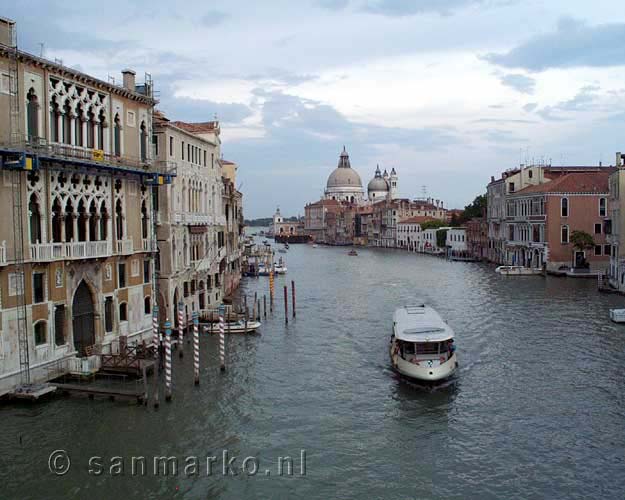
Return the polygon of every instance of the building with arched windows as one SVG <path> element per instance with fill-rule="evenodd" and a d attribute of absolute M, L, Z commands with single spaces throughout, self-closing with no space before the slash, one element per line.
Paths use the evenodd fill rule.
<path fill-rule="evenodd" d="M 101 360 L 97 353 L 109 351 L 124 337 L 129 344 L 151 339 L 155 243 L 153 237 L 155 182 L 164 182 L 175 173 L 169 166 L 154 161 L 151 139 L 154 101 L 150 76 L 141 84 L 136 84 L 134 71 L 123 70 L 119 84 L 103 81 L 69 67 L 22 52 L 15 47 L 15 24 L 0 18 L 0 212 L 4 218 L 0 232 L 0 395 L 23 383 L 42 381 L 58 372 L 96 370 Z"/>

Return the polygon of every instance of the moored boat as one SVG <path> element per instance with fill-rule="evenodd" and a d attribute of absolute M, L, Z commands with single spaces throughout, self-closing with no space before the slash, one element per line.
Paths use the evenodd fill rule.
<path fill-rule="evenodd" d="M 356 250 L 352 249 L 352 251 L 351 249 L 349 253 L 348 251 L 348 255 L 351 256 L 357 256 L 358 254 Z"/>
<path fill-rule="evenodd" d="M 619 323 L 625 323 L 625 309 L 610 309 L 609 312 L 610 319 L 614 322 Z"/>
<path fill-rule="evenodd" d="M 396 310 L 393 317 L 393 331 L 390 344 L 390 355 L 393 368 L 401 374 L 409 378 L 422 381 L 440 381 L 452 376 L 457 369 L 458 365 L 454 342 L 455 333 L 434 309 L 423 304 L 405 306 Z"/>
<path fill-rule="evenodd" d="M 539 268 L 530 268 L 522 266 L 512 266 L 504 265 L 502 266 L 498 266 L 495 270 L 495 272 L 502 275 L 511 276 L 519 276 L 540 275 L 544 272 Z"/>
<path fill-rule="evenodd" d="M 262 324 L 258 321 L 254 321 L 248 320 L 246 325 L 245 320 L 239 320 L 239 321 L 227 323 L 227 321 L 224 325 L 224 333 L 250 333 L 256 331 Z"/>

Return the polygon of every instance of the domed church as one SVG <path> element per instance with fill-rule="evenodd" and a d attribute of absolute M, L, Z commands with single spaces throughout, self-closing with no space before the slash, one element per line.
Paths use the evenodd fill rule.
<path fill-rule="evenodd" d="M 362 182 L 359 175 L 351 166 L 348 154 L 344 146 L 340 155 L 338 165 L 329 176 L 325 191 L 325 199 L 330 199 L 358 204 L 365 204 Z M 368 202 L 373 203 L 384 200 L 388 198 L 393 199 L 397 198 L 397 184 L 398 178 L 394 167 L 389 175 L 385 169 L 383 175 L 378 165 L 376 169 L 374 178 L 369 183 L 367 189 Z"/>

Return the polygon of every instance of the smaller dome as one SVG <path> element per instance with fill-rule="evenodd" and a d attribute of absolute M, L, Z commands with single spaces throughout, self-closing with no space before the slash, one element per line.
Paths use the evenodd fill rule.
<path fill-rule="evenodd" d="M 374 192 L 389 192 L 389 187 L 388 183 L 382 176 L 378 165 L 376 169 L 375 175 L 373 179 L 368 183 L 368 189 L 367 187 L 369 193 Z"/>

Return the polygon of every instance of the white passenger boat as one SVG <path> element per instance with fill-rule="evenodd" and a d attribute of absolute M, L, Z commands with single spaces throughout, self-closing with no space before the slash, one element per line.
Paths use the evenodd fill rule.
<path fill-rule="evenodd" d="M 393 333 L 391 337 L 390 350 L 391 361 L 394 369 L 401 374 L 410 378 L 423 381 L 439 381 L 450 377 L 456 370 L 458 366 L 454 343 L 454 332 L 433 308 L 422 304 L 417 305 L 408 305 L 396 310 L 393 317 Z"/>
<path fill-rule="evenodd" d="M 274 272 L 277 274 L 286 274 L 287 272 L 286 262 L 284 261 L 282 257 L 281 256 L 277 264 L 275 264 L 274 268 Z"/>
<path fill-rule="evenodd" d="M 610 319 L 614 322 L 619 323 L 625 323 L 625 309 L 610 309 L 609 312 Z"/>
<path fill-rule="evenodd" d="M 496 273 L 503 275 L 515 275 L 519 276 L 536 275 L 540 275 L 544 272 L 539 268 L 530 268 L 522 266 L 513 266 L 505 265 L 503 266 L 498 266 L 495 270 Z"/>
<path fill-rule="evenodd" d="M 270 272 L 270 269 L 266 268 L 268 267 L 263 264 L 260 264 L 258 268 L 258 275 L 261 276 L 269 276 Z"/>

